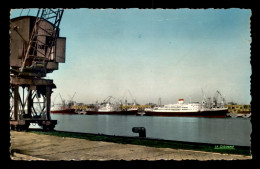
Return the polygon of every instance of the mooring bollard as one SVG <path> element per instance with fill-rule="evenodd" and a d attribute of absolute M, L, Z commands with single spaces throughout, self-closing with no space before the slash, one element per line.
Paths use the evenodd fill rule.
<path fill-rule="evenodd" d="M 137 133 L 139 133 L 139 137 L 146 137 L 146 129 L 143 127 L 133 127 L 132 130 L 132 132 Z"/>

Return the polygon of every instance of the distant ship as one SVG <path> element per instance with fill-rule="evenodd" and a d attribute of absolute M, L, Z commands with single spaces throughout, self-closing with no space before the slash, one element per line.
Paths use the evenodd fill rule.
<path fill-rule="evenodd" d="M 136 115 L 138 112 L 138 108 L 132 107 L 133 108 L 129 108 L 125 110 L 122 110 L 123 114 L 131 114 Z"/>
<path fill-rule="evenodd" d="M 177 103 L 175 104 L 168 104 L 163 106 L 159 106 L 152 108 L 145 108 L 145 115 L 150 116 L 180 116 L 199 117 L 218 117 L 222 118 L 226 117 L 226 116 L 228 112 L 228 108 L 224 106 L 224 99 L 219 105 L 216 101 L 216 99 L 213 100 L 213 103 L 207 102 L 205 98 L 204 100 L 203 98 L 202 103 L 194 102 L 196 103 L 184 103 L 184 99 L 179 99 Z"/>
<path fill-rule="evenodd" d="M 137 115 L 138 111 L 139 111 L 138 108 L 137 104 L 135 100 L 134 101 L 133 103 L 128 103 L 126 99 L 125 102 L 126 103 L 122 103 L 121 101 L 121 109 L 123 113 L 123 114 L 127 114 L 131 115 L 129 114 Z"/>
<path fill-rule="evenodd" d="M 88 110 L 86 114 L 99 114 L 103 115 L 101 114 L 108 115 L 116 115 L 114 114 L 121 115 L 136 115 L 138 110 L 136 109 L 132 109 L 122 110 L 118 108 L 119 107 L 110 103 L 105 103 L 107 104 L 104 104 L 98 108 L 96 109 Z"/>
<path fill-rule="evenodd" d="M 65 100 L 64 101 L 60 95 L 60 97 L 62 101 L 62 103 L 60 104 L 56 104 L 51 107 L 51 113 L 54 114 L 77 114 L 76 111 L 77 110 L 71 107 L 74 105 L 74 101 L 73 103 L 72 98 L 73 98 L 75 94 L 74 94 L 70 101 L 69 100 L 67 104 L 66 105 Z"/>
<path fill-rule="evenodd" d="M 51 113 L 56 114 L 76 114 L 76 110 L 72 108 L 71 109 L 69 105 L 56 105 L 51 108 Z"/>
<path fill-rule="evenodd" d="M 85 114 L 89 114 L 91 115 L 95 114 L 106 115 L 116 115 L 114 114 L 121 115 L 135 115 L 137 114 L 137 110 L 136 109 L 132 109 L 122 110 L 118 108 L 117 107 L 117 106 L 110 103 L 107 103 L 101 106 L 97 109 L 87 110 L 87 113 Z"/>
<path fill-rule="evenodd" d="M 110 96 L 108 98 L 104 100 L 104 102 L 98 105 L 97 103 L 96 108 L 89 110 L 88 109 L 86 114 L 100 114 L 111 115 L 115 114 L 120 115 L 136 115 L 138 110 L 138 109 L 135 108 L 123 109 L 120 108 L 120 105 L 116 104 L 112 104 L 110 101 L 110 99 L 114 97 Z"/>

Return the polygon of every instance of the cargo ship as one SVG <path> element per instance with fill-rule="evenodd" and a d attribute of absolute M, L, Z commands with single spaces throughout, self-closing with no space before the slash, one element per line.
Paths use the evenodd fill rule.
<path fill-rule="evenodd" d="M 51 113 L 54 114 L 77 114 L 76 111 L 77 110 L 71 107 L 74 105 L 74 102 L 73 102 L 71 97 L 71 101 L 70 99 L 66 105 L 65 99 L 64 101 L 61 96 L 60 94 L 60 96 L 62 103 L 60 104 L 53 104 L 51 108 Z"/>
<path fill-rule="evenodd" d="M 224 99 L 219 105 L 216 101 L 216 99 L 213 99 L 213 103 L 207 102 L 205 98 L 204 100 L 203 98 L 202 103 L 197 102 L 191 103 L 184 103 L 184 99 L 179 99 L 177 103 L 175 104 L 169 104 L 161 106 L 157 106 L 153 108 L 145 108 L 144 112 L 146 116 L 179 116 L 198 117 L 215 117 L 224 118 L 226 117 L 228 112 L 228 108 L 226 106 L 225 108 Z"/>
<path fill-rule="evenodd" d="M 86 114 L 92 115 L 96 114 L 97 115 L 136 115 L 138 111 L 137 109 L 131 109 L 123 110 L 121 109 L 116 105 L 109 103 L 105 103 L 107 104 L 104 104 L 95 109 L 88 110 L 87 109 Z"/>
<path fill-rule="evenodd" d="M 75 109 L 71 108 L 69 107 L 71 106 L 68 106 L 64 105 L 66 106 L 62 105 L 58 105 L 51 108 L 51 113 L 54 114 L 77 114 Z"/>
<path fill-rule="evenodd" d="M 86 114 L 93 115 L 93 114 L 108 115 L 136 115 L 138 111 L 138 109 L 134 108 L 122 109 L 119 104 L 112 104 L 110 101 L 110 99 L 114 97 L 110 96 L 108 98 L 104 100 L 105 101 L 100 104 L 97 104 L 95 108 L 86 111 Z"/>

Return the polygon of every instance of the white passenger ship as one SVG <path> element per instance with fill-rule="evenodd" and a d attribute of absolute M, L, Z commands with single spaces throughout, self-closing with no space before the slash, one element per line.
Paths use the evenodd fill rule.
<path fill-rule="evenodd" d="M 197 102 L 198 103 L 184 103 L 184 99 L 179 99 L 177 103 L 175 104 L 169 104 L 152 108 L 146 108 L 145 111 L 145 115 L 156 116 L 181 116 L 208 117 L 225 117 L 228 112 L 228 108 L 224 107 L 224 101 L 220 104 L 216 104 L 212 103 L 213 104 L 208 104 L 204 99 L 201 104 Z"/>

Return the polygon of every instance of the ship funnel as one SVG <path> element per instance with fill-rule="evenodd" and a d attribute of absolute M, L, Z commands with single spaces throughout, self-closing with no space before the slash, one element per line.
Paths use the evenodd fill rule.
<path fill-rule="evenodd" d="M 184 99 L 180 99 L 179 98 L 178 103 L 184 103 Z"/>

